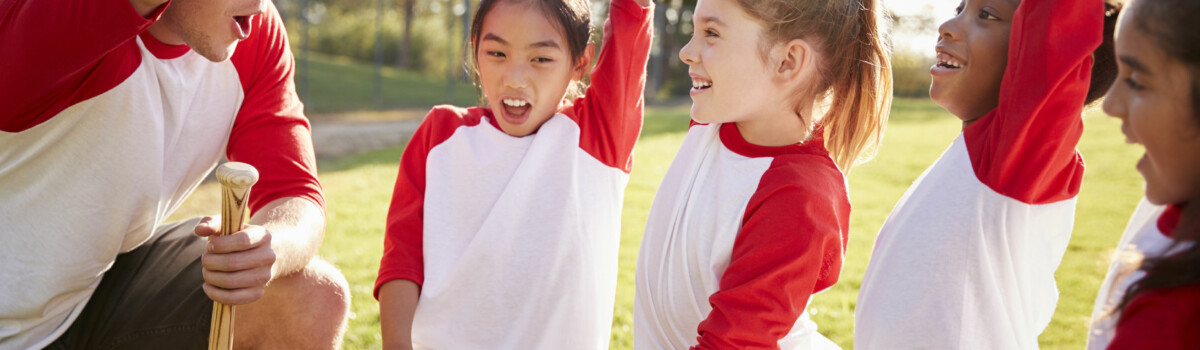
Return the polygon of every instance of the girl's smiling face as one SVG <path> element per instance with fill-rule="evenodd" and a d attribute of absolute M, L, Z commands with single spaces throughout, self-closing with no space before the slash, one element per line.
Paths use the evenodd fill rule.
<path fill-rule="evenodd" d="M 1171 57 L 1157 44 L 1155 38 L 1141 30 L 1134 23 L 1136 5 L 1122 14 L 1116 35 L 1116 50 L 1119 74 L 1117 82 L 1113 84 L 1103 105 L 1106 113 L 1121 120 L 1127 142 L 1140 144 L 1145 147 L 1145 155 L 1137 162 L 1137 168 L 1146 181 L 1146 198 L 1154 204 L 1176 204 L 1200 196 L 1200 123 L 1192 96 L 1195 78 L 1187 65 Z"/>
<path fill-rule="evenodd" d="M 502 130 L 511 136 L 522 137 L 536 132 L 558 110 L 571 81 L 581 79 L 590 60 L 585 55 L 572 64 L 564 31 L 531 2 L 500 1 L 493 6 L 484 18 L 476 54 L 481 88 Z"/>
<path fill-rule="evenodd" d="M 745 121 L 749 116 L 760 114 L 763 107 L 780 105 L 784 102 L 770 97 L 780 94 L 772 88 L 769 70 L 762 56 L 760 44 L 763 26 L 751 17 L 733 0 L 700 0 L 695 8 L 694 19 L 695 26 L 692 37 L 679 53 L 680 59 L 689 66 L 689 75 L 693 81 L 690 95 L 693 101 L 690 116 L 699 123 L 719 123 Z"/>
<path fill-rule="evenodd" d="M 940 25 L 937 47 L 937 62 L 931 69 L 932 81 L 929 93 L 933 101 L 966 122 L 973 121 L 994 109 L 998 104 L 1000 85 L 1006 66 L 1012 18 L 1018 5 L 1019 0 L 966 0 L 958 6 L 956 16 Z"/>

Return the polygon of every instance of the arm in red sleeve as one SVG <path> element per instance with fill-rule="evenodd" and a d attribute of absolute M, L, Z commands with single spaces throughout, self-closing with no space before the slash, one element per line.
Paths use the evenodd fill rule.
<path fill-rule="evenodd" d="M 430 112 L 411 138 L 400 160 L 400 167 L 388 214 L 384 242 L 384 252 L 373 294 L 378 300 L 381 287 L 387 282 L 398 279 L 411 280 L 419 286 L 423 285 L 424 271 L 423 248 L 424 201 L 426 183 L 426 167 L 428 154 L 434 147 L 450 138 L 458 127 L 477 124 L 480 120 L 482 109 L 475 109 L 468 111 L 448 106 L 436 106 Z"/>
<path fill-rule="evenodd" d="M 730 263 L 719 281 L 719 291 L 710 296 L 711 312 L 699 325 L 698 345 L 693 349 L 778 349 L 778 343 L 793 327 L 812 295 L 835 284 L 841 271 L 848 229 L 849 204 L 839 172 L 835 176 L 804 176 L 797 180 L 794 176 L 786 185 L 774 186 L 780 182 L 764 176 L 757 193 L 751 198 L 746 210 L 742 228 L 735 242 Z"/>
<path fill-rule="evenodd" d="M 646 66 L 651 45 L 652 33 L 653 6 L 643 8 L 632 0 L 612 0 L 610 7 L 610 18 L 605 22 L 603 42 L 599 57 L 590 75 L 591 84 L 580 98 L 566 112 L 579 123 L 582 133 L 579 146 L 605 164 L 630 173 L 632 166 L 632 151 L 642 127 L 644 102 L 643 95 L 646 78 Z"/>
<path fill-rule="evenodd" d="M 161 6 L 147 18 L 140 16 L 128 0 L 3 0 L 0 4 L 0 48 L 0 132 L 19 132 L 40 124 L 73 104 L 95 96 L 116 86 L 133 72 L 140 62 L 140 53 L 133 39 L 152 24 L 168 5 Z"/>
<path fill-rule="evenodd" d="M 374 289 L 374 295 L 378 300 L 381 287 L 387 282 L 398 279 L 408 279 L 422 286 L 424 274 L 423 253 L 424 195 L 426 180 L 425 167 L 428 153 L 432 147 L 430 136 L 432 127 L 429 122 L 434 118 L 435 110 L 426 117 L 426 121 L 414 133 L 401 157 L 399 171 L 388 213 L 384 241 L 384 250 L 376 283 Z"/>
<path fill-rule="evenodd" d="M 1107 348 L 1111 350 L 1136 349 L 1157 349 L 1161 350 L 1186 349 L 1200 349 L 1200 311 L 1200 286 L 1192 286 L 1150 291 L 1136 297 L 1124 310 L 1116 330 L 1115 337 Z"/>
<path fill-rule="evenodd" d="M 268 203 L 280 198 L 295 197 L 307 199 L 323 209 L 324 199 L 318 177 L 309 123 L 303 113 L 303 106 L 295 92 L 293 81 L 294 63 L 282 23 L 274 6 L 270 5 L 266 13 L 254 17 L 251 37 L 239 43 L 231 60 L 238 72 L 245 96 L 234 122 L 227 149 L 228 159 L 253 165 L 259 170 L 260 180 L 255 186 L 249 204 L 252 215 Z"/>
<path fill-rule="evenodd" d="M 1020 3 L 1012 22 L 1007 65 L 1002 79 L 998 107 L 965 128 L 964 135 L 976 175 L 985 184 L 999 193 L 1032 204 L 1048 203 L 1075 197 L 1082 179 L 1083 163 L 1075 148 L 1082 134 L 1081 112 L 1090 81 L 1091 54 L 1100 45 L 1103 29 L 1103 2 L 1095 0 L 1025 0 Z"/>

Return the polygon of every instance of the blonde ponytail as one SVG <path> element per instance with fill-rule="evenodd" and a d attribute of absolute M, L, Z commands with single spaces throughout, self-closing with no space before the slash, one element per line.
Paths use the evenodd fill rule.
<path fill-rule="evenodd" d="M 883 138 L 892 99 L 892 77 L 890 55 L 881 26 L 880 10 L 877 0 L 738 0 L 739 5 L 752 17 L 764 24 L 764 37 L 770 44 L 795 39 L 809 39 L 818 44 L 822 59 L 819 60 L 821 76 L 815 90 L 815 96 L 826 98 L 828 107 L 821 121 L 825 129 L 825 144 L 835 162 L 845 171 L 872 158 Z"/>

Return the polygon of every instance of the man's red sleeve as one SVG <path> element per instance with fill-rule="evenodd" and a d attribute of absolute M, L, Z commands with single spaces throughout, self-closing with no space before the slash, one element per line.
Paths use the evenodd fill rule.
<path fill-rule="evenodd" d="M 252 191 L 249 206 L 253 214 L 273 200 L 288 197 L 305 198 L 324 210 L 322 189 L 317 177 L 317 170 L 309 123 L 303 112 L 303 107 L 295 91 L 293 80 L 294 62 L 282 22 L 274 6 L 270 5 L 266 13 L 253 17 L 251 37 L 239 43 L 231 60 L 238 72 L 245 97 L 235 119 L 229 138 L 226 155 L 229 160 L 247 163 L 257 167 L 261 178 Z"/>
<path fill-rule="evenodd" d="M 3 0 L 0 4 L 0 132 L 19 132 L 39 125 L 73 104 L 98 95 L 114 87 L 129 76 L 141 62 L 139 50 L 134 40 L 137 35 L 152 25 L 168 4 L 159 7 L 148 19 L 139 15 L 128 0 Z"/>

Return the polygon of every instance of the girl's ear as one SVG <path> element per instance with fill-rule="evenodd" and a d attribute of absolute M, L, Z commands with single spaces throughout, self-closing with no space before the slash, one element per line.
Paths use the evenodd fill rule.
<path fill-rule="evenodd" d="M 778 44 L 773 51 L 778 63 L 774 73 L 776 79 L 781 83 L 785 85 L 790 85 L 802 83 L 815 73 L 816 66 L 814 49 L 807 41 L 800 39 L 794 39 L 784 43 Z"/>
<path fill-rule="evenodd" d="M 576 65 L 572 69 L 572 73 L 571 80 L 576 81 L 582 81 L 586 75 L 591 63 L 595 48 L 594 44 L 588 43 L 583 53 L 577 60 Z"/>

